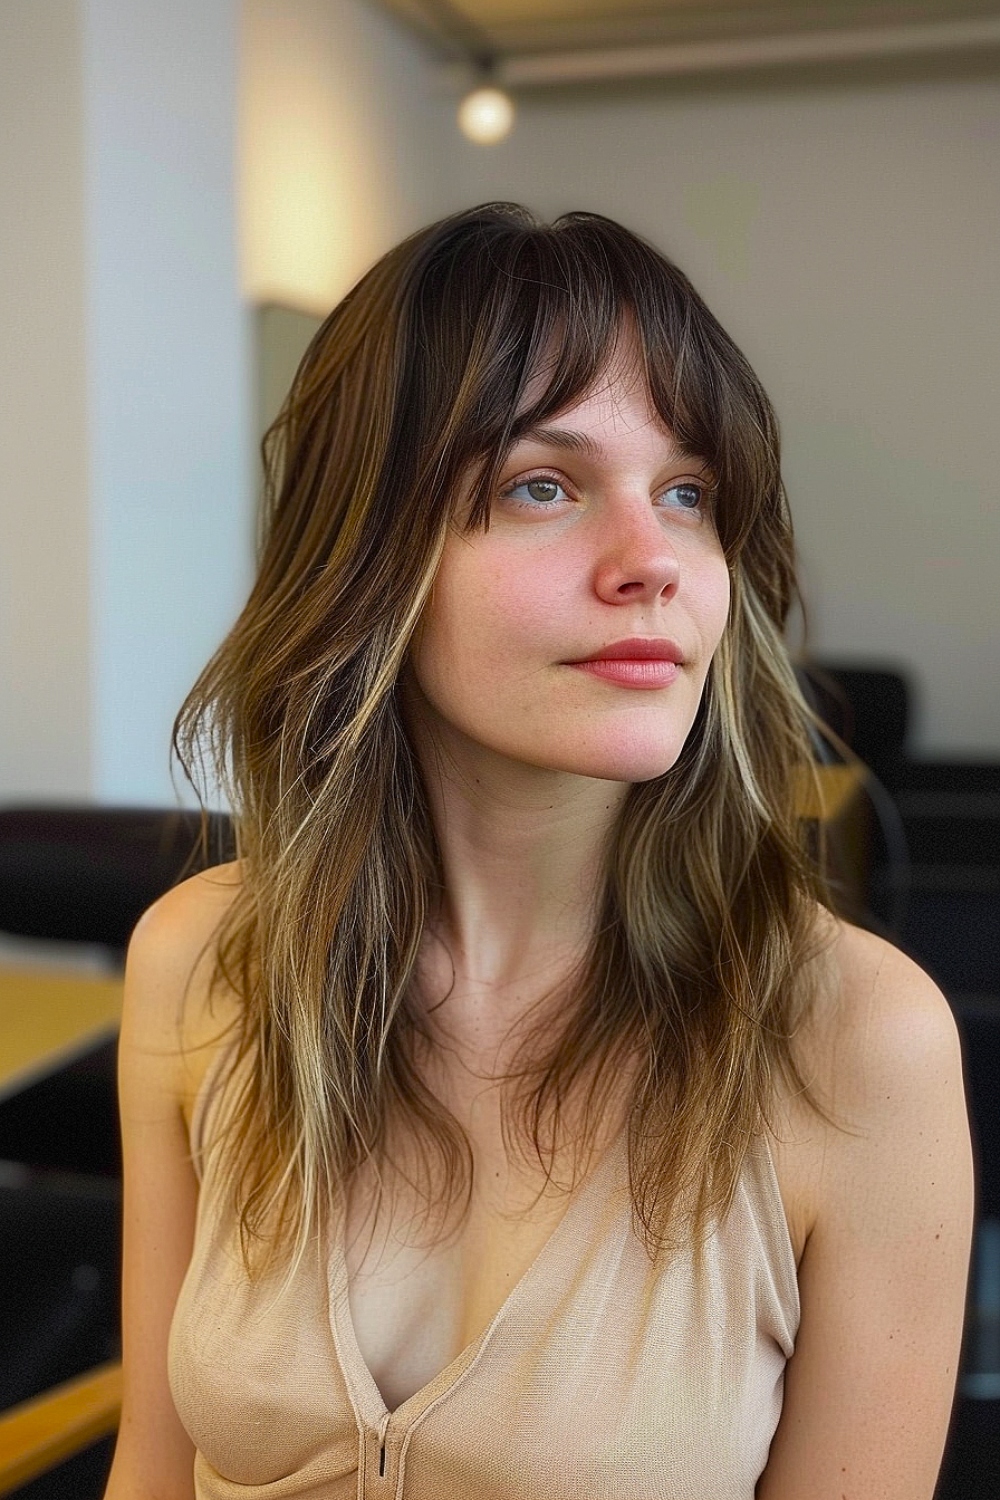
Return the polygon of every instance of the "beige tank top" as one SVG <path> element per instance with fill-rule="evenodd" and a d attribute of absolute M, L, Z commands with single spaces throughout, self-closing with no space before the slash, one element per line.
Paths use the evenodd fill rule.
<path fill-rule="evenodd" d="M 752 1500 L 781 1411 L 784 1371 L 800 1320 L 796 1266 L 770 1150 L 762 1135 L 750 1151 L 731 1210 L 705 1247 L 706 1297 L 698 1298 L 691 1253 L 654 1265 L 633 1229 L 624 1132 L 574 1193 L 557 1228 L 482 1335 L 430 1382 L 390 1413 L 363 1359 L 352 1327 L 342 1236 L 301 1264 L 288 1292 L 278 1298 L 280 1279 L 251 1285 L 245 1277 L 231 1215 L 225 1214 L 208 1147 L 221 1093 L 215 1087 L 225 1049 L 209 1068 L 194 1108 L 190 1144 L 201 1184 L 193 1255 L 171 1320 L 168 1373 L 176 1409 L 197 1450 L 193 1472 L 198 1500 L 571 1500 Z"/>

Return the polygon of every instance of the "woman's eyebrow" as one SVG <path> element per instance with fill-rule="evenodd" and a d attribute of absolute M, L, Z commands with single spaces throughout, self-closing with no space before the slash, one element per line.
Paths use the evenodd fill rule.
<path fill-rule="evenodd" d="M 568 429 L 537 426 L 527 429 L 518 436 L 517 443 L 532 441 L 567 450 L 582 452 L 593 458 L 601 458 L 605 455 L 602 445 L 588 434 Z"/>
<path fill-rule="evenodd" d="M 581 452 L 594 459 L 601 459 L 606 455 L 603 446 L 588 434 L 573 430 L 542 426 L 535 426 L 522 431 L 515 440 L 515 445 L 532 441 L 567 450 Z M 673 461 L 701 464 L 706 462 L 703 457 L 683 447 L 674 447 Z"/>

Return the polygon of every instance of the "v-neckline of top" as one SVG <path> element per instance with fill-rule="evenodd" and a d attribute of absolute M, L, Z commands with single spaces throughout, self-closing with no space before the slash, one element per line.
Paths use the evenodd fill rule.
<path fill-rule="evenodd" d="M 329 1293 L 331 1322 L 339 1362 L 357 1418 L 369 1428 L 383 1435 L 390 1421 L 396 1427 L 409 1428 L 455 1388 L 484 1353 L 496 1329 L 509 1316 L 512 1308 L 522 1301 L 530 1284 L 538 1279 L 558 1251 L 560 1245 L 625 1149 L 627 1130 L 623 1127 L 608 1145 L 583 1181 L 571 1191 L 565 1211 L 533 1260 L 518 1279 L 487 1326 L 428 1382 L 390 1411 L 360 1349 L 350 1307 L 345 1235 L 347 1215 L 342 1211 L 336 1215 L 329 1267 Z"/>

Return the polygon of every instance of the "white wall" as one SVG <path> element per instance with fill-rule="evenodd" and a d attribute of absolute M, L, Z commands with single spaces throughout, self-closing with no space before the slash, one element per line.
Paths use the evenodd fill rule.
<path fill-rule="evenodd" d="M 94 771 L 92 789 L 98 800 L 152 803 L 173 801 L 167 758 L 171 723 L 183 696 L 238 611 L 250 579 L 252 524 L 248 463 L 249 391 L 246 367 L 248 332 L 238 290 L 236 230 L 236 113 L 238 12 L 236 0 L 85 0 L 84 70 L 87 104 L 87 187 L 91 468 Z"/>
<path fill-rule="evenodd" d="M 904 78 L 893 80 L 755 81 L 536 91 L 520 97 L 517 128 L 506 143 L 486 149 L 459 143 L 448 208 L 492 198 L 521 200 L 546 216 L 577 207 L 605 212 L 644 233 L 679 262 L 750 359 L 778 409 L 815 648 L 822 655 L 902 662 L 913 675 L 919 695 L 914 744 L 924 754 L 1000 755 L 1000 422 L 996 403 L 1000 382 L 1000 76 Z"/>
<path fill-rule="evenodd" d="M 85 388 L 82 90 L 79 69 L 79 26 L 75 0 L 34 0 L 0 6 L 0 202 L 4 226 L 0 238 L 0 795 L 7 797 L 86 795 L 91 781 L 90 738 L 87 458 Z"/>
<path fill-rule="evenodd" d="M 0 798 L 87 798 L 118 803 L 170 803 L 169 730 L 183 696 L 239 609 L 251 577 L 255 487 L 251 302 L 277 298 L 324 312 L 367 265 L 400 236 L 435 216 L 453 104 L 434 92 L 423 48 L 396 21 L 351 0 L 24 0 L 0 7 L 0 458 Z M 242 200 L 245 253 L 241 283 L 237 239 Z"/>
<path fill-rule="evenodd" d="M 124 803 L 172 803 L 168 731 L 181 698 L 240 605 L 249 577 L 252 539 L 246 318 L 237 277 L 235 147 L 238 0 L 19 0 L 0 11 L 0 431 L 0 799 L 88 799 Z"/>

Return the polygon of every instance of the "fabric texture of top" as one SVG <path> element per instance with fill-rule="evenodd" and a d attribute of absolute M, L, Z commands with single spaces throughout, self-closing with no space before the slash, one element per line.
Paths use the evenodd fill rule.
<path fill-rule="evenodd" d="M 206 1149 L 225 1094 L 217 1089 L 224 1047 L 209 1069 L 193 1109 L 191 1147 L 200 1187 L 193 1253 L 172 1319 L 168 1355 L 170 1384 L 176 1409 L 197 1450 L 194 1469 L 197 1500 L 571 1500 L 752 1500 L 781 1411 L 785 1363 L 792 1353 L 800 1312 L 794 1256 L 769 1146 L 764 1135 L 753 1142 L 730 1211 L 705 1245 L 705 1297 L 698 1297 L 691 1251 L 653 1264 L 633 1227 L 623 1133 L 572 1195 L 562 1220 L 485 1331 L 436 1377 L 390 1414 L 360 1353 L 350 1314 L 342 1226 L 316 1259 L 304 1258 L 288 1291 L 279 1297 L 281 1273 L 252 1285 L 243 1271 L 236 1228 Z"/>

